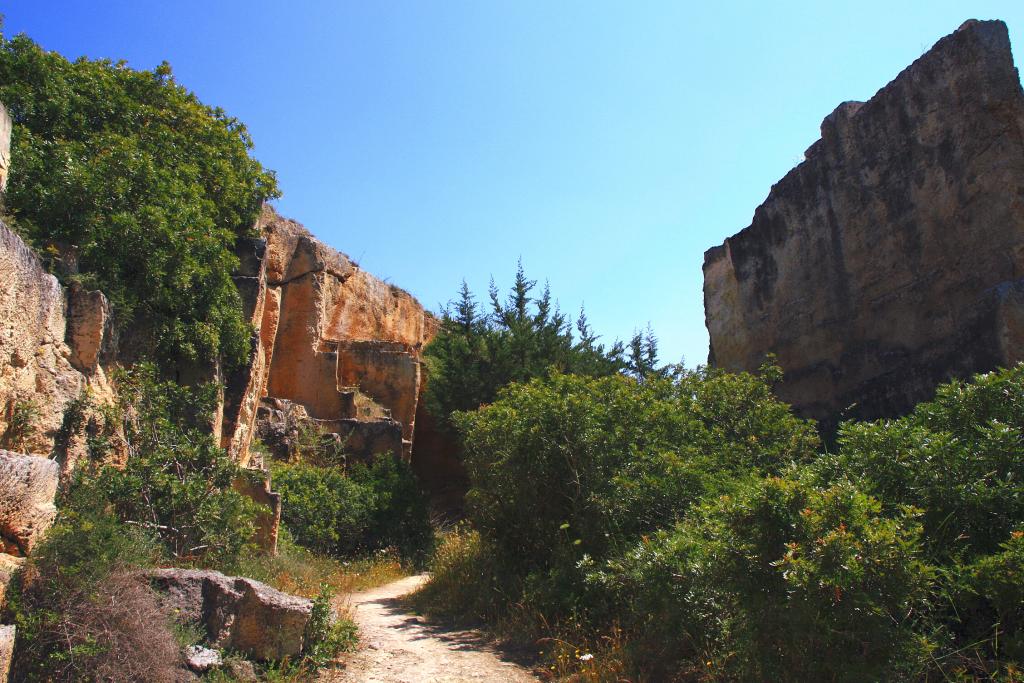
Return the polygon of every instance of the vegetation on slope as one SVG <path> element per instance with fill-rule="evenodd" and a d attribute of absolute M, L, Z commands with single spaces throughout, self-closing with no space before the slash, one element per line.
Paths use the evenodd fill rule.
<path fill-rule="evenodd" d="M 352 589 L 366 580 L 387 580 L 402 570 L 389 554 L 348 566 L 295 545 L 285 531 L 278 556 L 263 555 L 253 543 L 259 506 L 233 489 L 233 483 L 246 473 L 216 443 L 207 425 L 216 395 L 215 385 L 186 388 L 171 381 L 161 381 L 153 364 L 140 364 L 115 376 L 119 388 L 117 404 L 102 409 L 102 420 L 89 426 L 89 459 L 78 465 L 75 479 L 59 500 L 59 517 L 43 543 L 34 551 L 13 589 L 7 615 L 18 627 L 15 670 L 19 680 L 73 681 L 109 677 L 113 680 L 179 680 L 181 634 L 188 635 L 190 625 L 175 623 L 145 586 L 131 575 L 134 570 L 155 566 L 200 566 L 251 576 L 281 588 L 316 599 L 318 614 L 326 610 L 333 592 Z M 323 615 L 310 633 L 303 660 L 274 669 L 274 675 L 313 669 L 328 663 L 339 650 L 355 643 L 354 625 L 344 616 L 333 627 Z M 388 470 L 390 477 L 366 475 L 367 486 L 387 490 L 395 472 Z M 373 509 L 378 523 L 393 509 L 383 502 Z M 71 422 L 85 414 L 81 403 L 68 413 Z"/>
<path fill-rule="evenodd" d="M 837 454 L 819 454 L 812 425 L 797 419 L 770 392 L 778 370 L 765 367 L 759 377 L 702 370 L 642 383 L 624 377 L 590 378 L 557 375 L 506 388 L 491 405 L 454 416 L 463 436 L 472 485 L 468 500 L 469 526 L 447 536 L 433 559 L 434 578 L 416 600 L 428 612 L 464 619 L 484 619 L 504 633 L 539 641 L 554 672 L 581 680 L 1020 680 L 1024 638 L 1024 553 L 1024 365 L 941 387 L 935 399 L 902 419 L 843 426 Z"/>
<path fill-rule="evenodd" d="M 176 83 L 166 62 L 151 71 L 135 71 L 122 62 L 81 59 L 72 62 L 21 35 L 11 38 L 0 37 L 0 98 L 13 118 L 11 173 L 5 202 L 15 227 L 38 251 L 54 259 L 77 260 L 78 278 L 109 296 L 121 331 L 139 335 L 130 341 L 134 352 L 144 355 L 152 348 L 156 360 L 169 366 L 181 361 L 206 362 L 224 357 L 229 365 L 244 358 L 251 333 L 242 317 L 240 298 L 229 276 L 238 263 L 232 249 L 238 237 L 249 234 L 262 202 L 279 194 L 273 174 L 248 155 L 253 145 L 244 125 L 221 110 L 202 104 L 194 95 Z"/>

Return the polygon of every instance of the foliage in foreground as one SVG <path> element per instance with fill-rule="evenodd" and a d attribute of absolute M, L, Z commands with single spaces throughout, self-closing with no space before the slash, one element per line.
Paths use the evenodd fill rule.
<path fill-rule="evenodd" d="M 262 202 L 278 195 L 275 177 L 248 155 L 253 144 L 244 125 L 218 108 L 208 107 L 175 81 L 166 62 L 152 71 L 135 71 L 122 62 L 82 59 L 72 62 L 20 35 L 10 39 L 0 36 L 0 96 L 13 118 L 11 173 L 5 206 L 13 215 L 16 229 L 41 253 L 66 258 L 69 251 L 76 252 L 79 277 L 87 286 L 101 288 L 111 299 L 121 331 L 144 332 L 134 345 L 140 350 L 153 346 L 159 361 L 212 361 L 223 355 L 230 364 L 244 358 L 251 332 L 243 319 L 239 295 L 229 275 L 238 264 L 232 250 L 237 238 L 250 232 Z"/>
<path fill-rule="evenodd" d="M 946 385 L 905 419 L 843 426 L 838 454 L 815 457 L 813 435 L 770 396 L 771 371 L 759 378 L 700 372 L 663 382 L 560 377 L 509 387 L 492 406 L 460 416 L 472 479 L 470 515 L 474 527 L 446 537 L 433 561 L 434 577 L 417 599 L 421 609 L 456 618 L 484 619 L 506 634 L 514 630 L 541 636 L 553 672 L 580 680 L 999 680 L 1020 681 L 1024 642 L 1024 458 L 1024 366 Z"/>
<path fill-rule="evenodd" d="M 13 668 L 16 680 L 39 681 L 74 681 L 113 676 L 120 680 L 174 681 L 180 652 L 171 632 L 169 616 L 162 612 L 153 593 L 130 576 L 131 570 L 152 565 L 161 558 L 161 547 L 142 531 L 121 524 L 113 516 L 96 509 L 62 511 L 60 520 L 51 530 L 13 586 L 7 611 L 18 629 Z"/>
<path fill-rule="evenodd" d="M 282 523 L 300 545 L 342 558 L 393 547 L 403 559 L 420 564 L 430 552 L 434 532 L 429 522 L 426 501 L 408 464 L 398 458 L 383 455 L 370 464 L 353 464 L 346 467 L 323 467 L 302 462 L 272 464 L 274 486 L 282 495 Z"/>
<path fill-rule="evenodd" d="M 499 562 L 567 613 L 583 597 L 584 566 L 626 550 L 638 537 L 680 520 L 696 501 L 728 489 L 734 477 L 751 473 L 775 474 L 787 463 L 811 459 L 818 440 L 811 424 L 794 418 L 773 396 L 766 381 L 750 375 L 688 373 L 673 381 L 652 378 L 643 383 L 620 375 L 595 380 L 566 374 L 506 388 L 494 404 L 456 418 L 465 435 L 466 465 L 474 486 L 467 497 L 468 517 L 496 551 Z"/>

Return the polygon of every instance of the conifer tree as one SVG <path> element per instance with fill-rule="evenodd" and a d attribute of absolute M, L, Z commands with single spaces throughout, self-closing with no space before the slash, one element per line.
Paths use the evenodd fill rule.
<path fill-rule="evenodd" d="M 536 297 L 537 280 L 528 279 L 521 261 L 517 262 L 515 279 L 504 299 L 492 278 L 488 286 L 489 314 L 483 313 L 467 283 L 463 281 L 454 301 L 443 307 L 441 331 L 425 351 L 428 365 L 427 400 L 429 409 L 446 423 L 453 412 L 473 409 L 493 401 L 499 389 L 513 382 L 524 382 L 553 371 L 599 377 L 626 371 L 625 348 L 618 340 L 608 351 L 591 329 L 582 308 L 576 323 L 578 341 L 574 336 L 570 319 L 561 310 L 547 282 Z M 648 328 L 648 335 L 639 337 L 639 377 L 647 375 L 656 363 L 656 341 Z"/>

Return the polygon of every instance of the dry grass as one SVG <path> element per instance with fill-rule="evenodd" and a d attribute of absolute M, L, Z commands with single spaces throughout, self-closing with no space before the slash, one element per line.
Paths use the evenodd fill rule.
<path fill-rule="evenodd" d="M 337 596 L 378 586 L 406 576 L 410 573 L 393 552 L 378 552 L 369 557 L 346 561 L 318 554 L 295 544 L 286 537 L 282 537 L 277 556 L 260 555 L 248 558 L 232 569 L 234 573 L 258 580 L 285 592 L 311 598 L 316 597 L 326 585 Z"/>
<path fill-rule="evenodd" d="M 92 679 L 117 683 L 141 682 L 172 683 L 179 678 L 181 654 L 172 629 L 170 615 L 164 610 L 152 589 L 131 572 L 119 570 L 103 580 L 92 590 L 72 590 L 54 598 L 52 617 L 31 642 L 20 641 L 15 663 L 16 672 L 42 655 L 46 658 L 45 680 L 66 681 Z M 29 585 L 26 590 L 31 592 L 36 586 Z"/>

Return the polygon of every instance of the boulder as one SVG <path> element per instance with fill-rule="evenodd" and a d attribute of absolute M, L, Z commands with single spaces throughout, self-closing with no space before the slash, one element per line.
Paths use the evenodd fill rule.
<path fill-rule="evenodd" d="M 228 576 L 216 571 L 184 569 L 157 569 L 145 574 L 155 588 L 163 594 L 165 603 L 181 622 L 200 624 L 205 628 L 210 644 L 216 647 L 236 650 L 256 660 L 265 661 L 299 656 L 303 649 L 306 626 L 312 613 L 312 601 L 284 593 L 252 579 Z"/>
<path fill-rule="evenodd" d="M 755 371 L 770 352 L 786 374 L 777 394 L 801 415 L 820 420 L 827 437 L 841 418 L 871 419 L 900 415 L 932 396 L 938 383 L 1024 360 L 1024 94 L 1013 60 L 1006 25 L 997 21 L 970 21 L 940 41 L 866 102 L 844 102 L 821 124 L 821 138 L 806 151 L 804 160 L 781 179 L 754 213 L 751 225 L 704 254 L 704 302 L 710 341 L 709 364 L 732 371 Z"/>
<path fill-rule="evenodd" d="M 56 514 L 54 502 L 60 475 L 60 468 L 54 460 L 0 450 L 0 543 L 5 545 L 4 551 L 10 554 L 27 555 L 51 524 Z"/>

